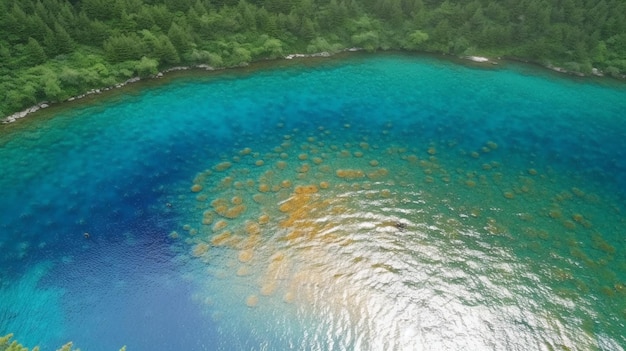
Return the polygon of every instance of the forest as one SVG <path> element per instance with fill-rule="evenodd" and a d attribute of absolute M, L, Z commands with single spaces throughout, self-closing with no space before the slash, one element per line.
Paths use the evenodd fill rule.
<path fill-rule="evenodd" d="M 291 53 L 337 52 L 346 48 L 357 47 L 370 51 L 387 50 L 402 50 L 457 55 L 501 56 L 560 66 L 572 71 L 588 74 L 594 67 L 611 76 L 622 76 L 626 71 L 626 1 L 619 0 L 409 0 L 38 0 L 0 0 L 0 117 L 43 101 L 58 102 L 92 89 L 110 86 L 136 76 L 145 77 L 172 66 L 205 64 L 216 68 L 243 65 L 256 60 L 279 58 Z"/>

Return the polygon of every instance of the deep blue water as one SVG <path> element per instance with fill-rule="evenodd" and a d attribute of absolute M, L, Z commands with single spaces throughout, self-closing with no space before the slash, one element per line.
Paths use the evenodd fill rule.
<path fill-rule="evenodd" d="M 273 67 L 184 76 L 161 84 L 140 85 L 87 104 L 72 106 L 5 128 L 0 137 L 0 334 L 13 333 L 24 345 L 53 349 L 70 340 L 83 350 L 147 350 L 280 349 L 288 346 L 323 349 L 458 348 L 472 344 L 477 349 L 538 349 L 563 346 L 573 349 L 623 350 L 626 346 L 626 238 L 625 206 L 626 190 L 626 89 L 617 83 L 562 77 L 523 66 L 491 67 L 466 66 L 430 58 L 398 55 L 359 55 L 336 59 L 281 63 Z M 280 249 L 295 262 L 279 280 L 288 305 L 261 290 L 258 305 L 247 300 L 262 281 L 236 278 L 238 244 L 227 249 L 210 240 L 213 233 L 199 223 L 212 198 L 242 196 L 247 207 L 244 217 L 227 220 L 234 233 L 249 219 L 269 212 L 272 236 L 287 229 L 276 206 L 289 198 L 288 192 L 252 202 L 254 190 L 219 185 L 214 166 L 226 160 L 235 164 L 227 171 L 234 180 L 254 179 L 255 188 L 269 177 L 263 168 L 283 158 L 290 165 L 274 173 L 300 184 L 331 182 L 328 198 L 346 198 L 349 215 L 297 218 L 296 225 L 311 231 L 311 222 L 335 221 L 335 236 L 353 235 L 356 243 L 363 230 L 381 235 L 350 251 L 335 251 L 327 241 L 306 241 L 316 259 L 334 253 L 314 267 L 343 267 L 341 272 L 307 267 L 305 250 L 295 244 Z M 345 183 L 335 170 L 358 169 L 366 157 L 376 158 L 391 174 L 384 181 Z M 270 245 L 283 245 L 269 236 L 253 252 L 266 260 L 252 265 L 251 277 L 272 265 Z M 316 154 L 332 171 L 299 176 L 303 151 L 310 162 Z M 202 192 L 209 200 L 198 199 L 189 190 L 198 172 L 214 169 Z M 348 284 L 363 292 L 348 300 L 351 289 L 327 278 L 332 276 L 368 276 Z M 364 257 L 373 263 L 360 269 L 361 257 L 348 267 L 332 261 L 342 255 Z M 295 197 L 312 215 L 332 208 Z M 211 246 L 208 256 L 194 257 L 191 249 L 201 242 Z M 414 168 L 406 163 L 410 152 L 426 163 Z M 408 223 L 408 231 L 384 227 L 397 221 Z M 407 304 L 405 310 L 388 310 L 379 306 Z M 400 235 L 388 249 L 385 235 Z M 260 154 L 251 157 L 239 151 L 246 147 Z M 306 286 L 318 286 L 314 299 Z M 312 282 L 299 276 L 320 276 Z M 386 345 L 376 335 L 386 335 Z"/>

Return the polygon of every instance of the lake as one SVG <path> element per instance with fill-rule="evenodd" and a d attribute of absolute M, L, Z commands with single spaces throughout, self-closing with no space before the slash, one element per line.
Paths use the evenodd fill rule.
<path fill-rule="evenodd" d="M 53 350 L 70 340 L 82 350 L 189 350 L 278 350 L 282 349 L 369 350 L 475 349 L 480 350 L 623 350 L 626 346 L 626 124 L 626 86 L 609 80 L 572 78 L 513 63 L 496 66 L 465 65 L 432 57 L 396 54 L 351 54 L 338 57 L 286 61 L 218 72 L 190 72 L 135 85 L 89 101 L 63 105 L 0 129 L 0 336 L 11 332 L 24 346 Z"/>

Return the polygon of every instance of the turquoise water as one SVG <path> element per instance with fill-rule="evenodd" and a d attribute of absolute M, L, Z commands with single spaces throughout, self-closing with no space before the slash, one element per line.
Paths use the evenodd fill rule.
<path fill-rule="evenodd" d="M 521 66 L 489 68 L 464 66 L 431 58 L 395 55 L 358 55 L 335 59 L 281 63 L 274 67 L 189 76 L 137 89 L 4 128 L 0 141 L 0 266 L 0 334 L 12 332 L 24 345 L 54 349 L 71 339 L 82 350 L 116 350 L 126 344 L 129 350 L 304 349 L 490 349 L 528 350 L 540 349 L 623 350 L 626 346 L 626 253 L 624 208 L 626 192 L 626 89 L 622 86 L 587 80 L 577 81 Z"/>

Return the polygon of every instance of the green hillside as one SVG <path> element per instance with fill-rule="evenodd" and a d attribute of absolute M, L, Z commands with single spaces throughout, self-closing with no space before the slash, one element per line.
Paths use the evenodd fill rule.
<path fill-rule="evenodd" d="M 205 64 L 216 67 L 241 65 L 255 60 L 280 57 L 290 53 L 334 52 L 351 46 L 370 50 L 400 49 L 460 55 L 510 56 L 542 63 L 562 66 L 569 70 L 588 73 L 595 67 L 609 75 L 620 76 L 626 72 L 626 2 L 619 0 L 508 0 L 501 1 L 469 0 L 231 0 L 220 1 L 199 0 L 0 0 L 0 115 L 6 115 L 43 101 L 61 101 L 94 88 L 110 86 L 134 76 L 149 76 L 164 68 L 180 65 Z"/>

